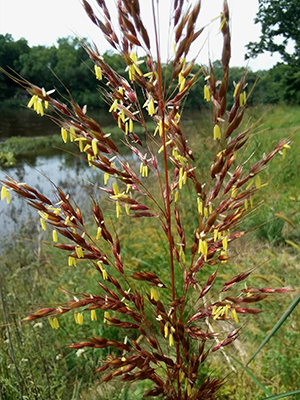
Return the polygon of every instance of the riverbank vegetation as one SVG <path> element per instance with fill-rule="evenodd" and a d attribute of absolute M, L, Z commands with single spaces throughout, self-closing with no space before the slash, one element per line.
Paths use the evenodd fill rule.
<path fill-rule="evenodd" d="M 87 104 L 91 107 L 106 109 L 107 105 L 103 95 L 95 90 L 96 84 L 90 78 L 90 74 L 93 69 L 93 64 L 77 38 L 71 37 L 60 38 L 54 46 L 46 47 L 41 45 L 30 47 L 25 39 L 14 40 L 10 34 L 0 35 L 0 66 L 4 68 L 9 67 L 29 81 L 41 87 L 47 82 L 47 88 L 56 88 L 57 92 L 64 93 L 64 86 L 69 89 L 75 101 L 81 104 Z M 247 74 L 247 81 L 250 88 L 256 81 L 256 88 L 249 100 L 249 105 L 267 104 L 300 104 L 299 89 L 299 79 L 294 66 L 287 63 L 279 63 L 268 71 L 264 70 L 254 72 L 249 70 Z M 0 74 L 0 107 L 18 107 L 27 101 L 23 91 L 4 74 Z M 198 81 L 192 87 L 185 105 L 186 109 L 207 108 L 207 102 L 198 94 L 202 92 L 204 77 L 199 77 Z M 123 59 L 117 52 L 108 51 L 103 54 L 104 60 L 119 74 L 125 77 L 125 71 L 126 66 Z M 234 89 L 233 82 L 238 82 L 244 74 L 244 68 L 236 67 L 229 67 L 229 80 L 230 84 L 228 88 L 229 100 L 229 106 L 232 105 L 232 96 Z M 222 77 L 222 66 L 220 61 L 215 61 L 213 65 L 217 81 Z M 172 68 L 168 66 L 166 76 L 167 83 L 171 80 Z M 200 68 L 196 63 L 190 73 L 194 73 Z M 146 72 L 145 64 L 140 64 L 142 72 Z M 165 65 L 161 68 L 164 74 Z M 146 61 L 143 57 L 138 61 Z M 99 88 L 104 89 L 100 82 Z"/>

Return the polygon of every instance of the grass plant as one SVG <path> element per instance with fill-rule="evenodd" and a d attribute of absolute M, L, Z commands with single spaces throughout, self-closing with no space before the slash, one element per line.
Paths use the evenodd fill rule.
<path fill-rule="evenodd" d="M 89 366 L 89 354 L 100 358 L 101 364 L 94 368 L 105 388 L 100 396 L 113 396 L 115 381 L 130 384 L 137 397 L 159 397 L 170 400 L 191 399 L 215 399 L 224 389 L 229 374 L 236 369 L 226 352 L 227 346 L 236 346 L 242 351 L 240 340 L 246 322 L 255 320 L 263 309 L 255 304 L 276 302 L 277 295 L 292 293 L 291 286 L 283 284 L 265 285 L 256 275 L 256 266 L 246 264 L 241 254 L 241 270 L 233 269 L 232 261 L 239 256 L 238 243 L 251 246 L 245 221 L 260 205 L 260 195 L 269 180 L 264 171 L 274 157 L 280 163 L 289 149 L 292 135 L 277 141 L 268 149 L 255 143 L 260 131 L 259 122 L 243 120 L 251 90 L 246 92 L 246 72 L 235 86 L 233 106 L 227 110 L 227 94 L 229 82 L 229 63 L 231 55 L 228 6 L 226 0 L 220 16 L 220 29 L 223 39 L 222 65 L 223 71 L 221 82 L 216 82 L 212 63 L 194 73 L 194 60 L 188 62 L 190 47 L 204 31 L 196 25 L 201 6 L 200 1 L 190 5 L 182 0 L 174 0 L 170 25 L 174 40 L 174 56 L 166 62 L 173 72 L 170 82 L 166 84 L 163 72 L 158 21 L 159 12 L 152 0 L 154 39 L 152 43 L 142 18 L 138 0 L 121 0 L 117 5 L 119 32 L 115 29 L 113 20 L 104 0 L 98 1 L 99 15 L 87 1 L 83 0 L 85 11 L 111 45 L 122 57 L 128 73 L 128 80 L 116 73 L 103 59 L 95 46 L 83 45 L 95 64 L 94 72 L 111 113 L 123 135 L 123 141 L 131 152 L 131 158 L 123 153 L 115 135 L 105 131 L 88 113 L 86 107 L 81 107 L 73 101 L 71 93 L 61 101 L 51 97 L 52 93 L 31 83 L 19 76 L 11 76 L 32 95 L 28 106 L 42 116 L 51 108 L 50 118 L 60 127 L 63 143 L 69 141 L 78 147 L 90 167 L 103 172 L 103 184 L 96 183 L 103 198 L 90 198 L 90 212 L 84 214 L 74 200 L 53 182 L 54 197 L 50 199 L 31 186 L 8 177 L 2 181 L 1 198 L 9 203 L 12 192 L 21 197 L 39 213 L 42 231 L 51 228 L 52 247 L 61 251 L 64 265 L 68 262 L 68 273 L 88 278 L 87 266 L 91 267 L 92 285 L 79 281 L 80 287 L 58 293 L 54 304 L 43 306 L 22 320 L 36 323 L 46 317 L 55 333 L 69 323 L 81 327 L 83 336 L 89 327 L 88 338 L 70 343 L 68 348 L 77 352 L 86 351 L 85 364 Z M 192 86 L 203 73 L 205 77 L 204 97 L 211 106 L 211 121 L 202 125 L 211 126 L 211 136 L 187 142 L 182 123 L 185 101 Z M 271 398 L 273 391 L 254 376 L 264 393 Z M 136 52 L 143 53 L 147 73 L 142 72 Z M 143 108 L 153 120 L 154 131 L 146 124 Z M 222 372 L 209 370 L 213 360 L 222 366 Z M 109 203 L 105 210 L 102 204 L 105 200 Z"/>

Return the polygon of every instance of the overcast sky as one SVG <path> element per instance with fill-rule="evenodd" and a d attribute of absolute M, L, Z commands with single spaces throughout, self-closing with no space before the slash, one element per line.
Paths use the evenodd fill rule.
<path fill-rule="evenodd" d="M 0 34 L 11 33 L 15 40 L 22 37 L 26 38 L 30 46 L 41 44 L 49 46 L 56 43 L 57 38 L 72 35 L 89 38 L 97 44 L 100 52 L 110 49 L 109 44 L 102 38 L 101 33 L 86 16 L 80 0 L 0 0 Z M 232 45 L 232 55 L 231 66 L 246 66 L 248 62 L 244 61 L 245 45 L 250 41 L 257 41 L 260 34 L 260 26 L 254 24 L 254 18 L 258 9 L 258 0 L 228 0 L 231 15 Z M 193 49 L 192 57 L 198 53 L 199 47 L 203 47 L 197 61 L 206 64 L 209 56 L 212 60 L 220 58 L 221 51 L 222 37 L 218 30 L 219 20 L 210 24 L 202 35 L 198 47 Z M 201 27 L 219 15 L 222 8 L 222 0 L 202 0 L 202 7 L 197 26 Z M 250 68 L 255 71 L 259 69 L 269 69 L 281 59 L 278 55 L 271 56 L 269 52 L 249 62 Z M 161 13 L 162 37 L 166 38 L 168 34 L 168 22 L 169 0 L 159 0 L 162 7 Z M 150 0 L 140 0 L 142 15 L 146 16 L 149 23 L 151 13 Z M 107 0 L 107 4 L 113 4 L 114 0 Z"/>

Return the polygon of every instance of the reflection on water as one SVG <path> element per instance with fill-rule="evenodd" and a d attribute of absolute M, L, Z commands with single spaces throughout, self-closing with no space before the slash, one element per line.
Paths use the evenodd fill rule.
<path fill-rule="evenodd" d="M 0 179 L 5 179 L 5 175 L 10 176 L 20 182 L 24 182 L 38 190 L 52 200 L 55 200 L 51 183 L 52 181 L 67 193 L 75 197 L 78 205 L 87 205 L 90 200 L 90 196 L 91 192 L 95 191 L 89 181 L 97 185 L 103 184 L 103 175 L 99 170 L 95 171 L 87 166 L 87 163 L 79 158 L 67 153 L 51 148 L 43 157 L 33 154 L 27 157 L 26 160 L 18 160 L 18 166 L 0 170 Z M 24 107 L 18 110 L 0 109 L 0 143 L 13 136 L 31 137 L 31 139 L 42 136 L 47 136 L 60 133 L 59 127 L 52 122 L 50 118 L 42 117 Z M 32 214 L 38 223 L 35 210 L 33 211 L 20 199 L 16 195 L 12 194 L 11 204 L 7 206 L 6 201 L 0 201 L 0 238 L 8 239 L 12 233 L 18 232 L 21 225 L 25 223 Z M 113 117 L 108 113 L 102 110 L 89 110 L 89 115 L 97 121 L 103 126 L 110 126 L 115 124 Z M 99 197 L 99 193 L 95 194 Z"/>
<path fill-rule="evenodd" d="M 16 167 L 11 167 L 0 172 L 0 179 L 2 180 L 9 176 L 20 182 L 24 182 L 37 190 L 54 202 L 58 201 L 54 194 L 52 182 L 59 187 L 74 200 L 83 211 L 87 209 L 92 202 L 92 197 L 98 199 L 104 194 L 98 187 L 103 185 L 103 173 L 99 170 L 88 166 L 87 162 L 80 158 L 71 155 L 66 152 L 46 157 L 37 156 L 34 160 L 34 166 L 26 162 L 21 163 Z M 31 208 L 20 198 L 12 192 L 11 195 L 11 203 L 7 205 L 6 200 L 0 201 L 0 237 L 6 241 L 18 237 L 21 226 L 33 219 L 34 225 L 40 229 L 39 217 L 36 211 Z M 136 164 L 136 169 L 138 169 L 139 161 L 135 154 L 130 154 L 127 159 Z M 2 246 L 0 238 L 0 253 Z M 112 178 L 108 184 L 112 185 Z"/>
<path fill-rule="evenodd" d="M 79 206 L 88 206 L 91 200 L 90 195 L 99 198 L 101 192 L 95 188 L 103 183 L 103 174 L 98 170 L 88 167 L 86 161 L 65 152 L 52 148 L 43 156 L 33 154 L 25 160 L 20 160 L 17 166 L 0 171 L 0 179 L 5 179 L 6 175 L 15 179 L 19 182 L 23 182 L 36 189 L 46 196 L 55 201 L 51 180 L 73 198 Z M 51 135 L 60 133 L 59 127 L 48 118 L 43 118 L 32 111 L 25 108 L 17 111 L 0 109 L 0 143 L 11 136 L 26 136 L 31 138 Z M 0 252 L 1 250 L 1 238 L 9 239 L 12 234 L 18 234 L 20 227 L 33 215 L 36 220 L 36 226 L 39 226 L 39 219 L 36 213 L 12 192 L 11 204 L 7 205 L 5 200 L 0 202 Z M 89 115 L 99 122 L 104 128 L 115 124 L 111 115 L 99 110 L 90 110 Z M 135 163 L 138 171 L 140 160 L 119 140 L 117 144 L 122 153 L 126 155 L 127 160 Z"/>
<path fill-rule="evenodd" d="M 25 108 L 15 109 L 0 109 L 0 142 L 13 136 L 34 137 L 51 135 L 60 133 L 60 129 L 50 118 L 42 117 L 36 114 L 33 110 L 29 110 Z M 105 126 L 110 126 L 115 124 L 113 117 L 108 113 L 102 110 L 90 110 L 89 115 L 102 125 Z"/>
<path fill-rule="evenodd" d="M 39 191 L 52 200 L 55 201 L 53 189 L 51 182 L 52 181 L 72 197 L 76 199 L 76 202 L 80 205 L 87 205 L 90 201 L 90 195 L 93 194 L 99 197 L 100 193 L 95 193 L 94 187 L 89 183 L 92 182 L 96 185 L 103 185 L 103 180 L 102 173 L 89 168 L 85 162 L 75 157 L 70 158 L 69 155 L 60 154 L 49 157 L 35 157 L 35 168 L 24 162 L 17 167 L 9 168 L 4 171 L 0 171 L 0 179 L 5 179 L 6 175 L 10 176 L 20 182 L 25 182 Z M 16 195 L 12 192 L 11 197 L 11 204 L 7 205 L 5 200 L 0 202 L 0 237 L 7 239 L 11 234 L 19 231 L 20 226 L 26 222 L 29 217 L 33 214 L 38 222 L 38 217 L 35 212 L 28 206 Z"/>

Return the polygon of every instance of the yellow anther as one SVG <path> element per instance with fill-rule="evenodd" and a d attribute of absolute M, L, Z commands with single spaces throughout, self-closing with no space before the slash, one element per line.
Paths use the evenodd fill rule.
<path fill-rule="evenodd" d="M 96 321 L 97 319 L 96 311 L 95 310 L 91 310 L 91 319 L 92 321 Z"/>
<path fill-rule="evenodd" d="M 211 97 L 210 98 L 210 93 L 209 89 L 207 85 L 205 85 L 204 88 L 204 99 L 208 102 L 210 101 Z"/>
<path fill-rule="evenodd" d="M 76 246 L 75 249 L 76 254 L 78 258 L 84 258 L 84 254 L 82 248 L 78 246 Z"/>
<path fill-rule="evenodd" d="M 214 128 L 214 140 L 221 139 L 221 133 L 219 125 L 215 125 Z"/>
<path fill-rule="evenodd" d="M 52 236 L 54 242 L 58 242 L 58 239 L 57 232 L 58 231 L 54 230 L 53 229 Z"/>
<path fill-rule="evenodd" d="M 67 141 L 67 132 L 65 128 L 61 127 L 61 135 L 64 142 L 65 144 Z"/>
<path fill-rule="evenodd" d="M 46 227 L 45 220 L 42 218 L 40 218 L 40 220 L 41 226 L 44 231 L 46 231 Z"/>
<path fill-rule="evenodd" d="M 156 289 L 152 288 L 151 287 L 150 294 L 151 299 L 155 299 L 153 300 L 158 301 L 158 291 L 157 293 Z"/>
<path fill-rule="evenodd" d="M 10 204 L 10 194 L 6 187 L 4 186 L 2 186 L 1 191 L 1 200 L 4 200 L 6 197 L 7 203 L 8 204 Z"/>

